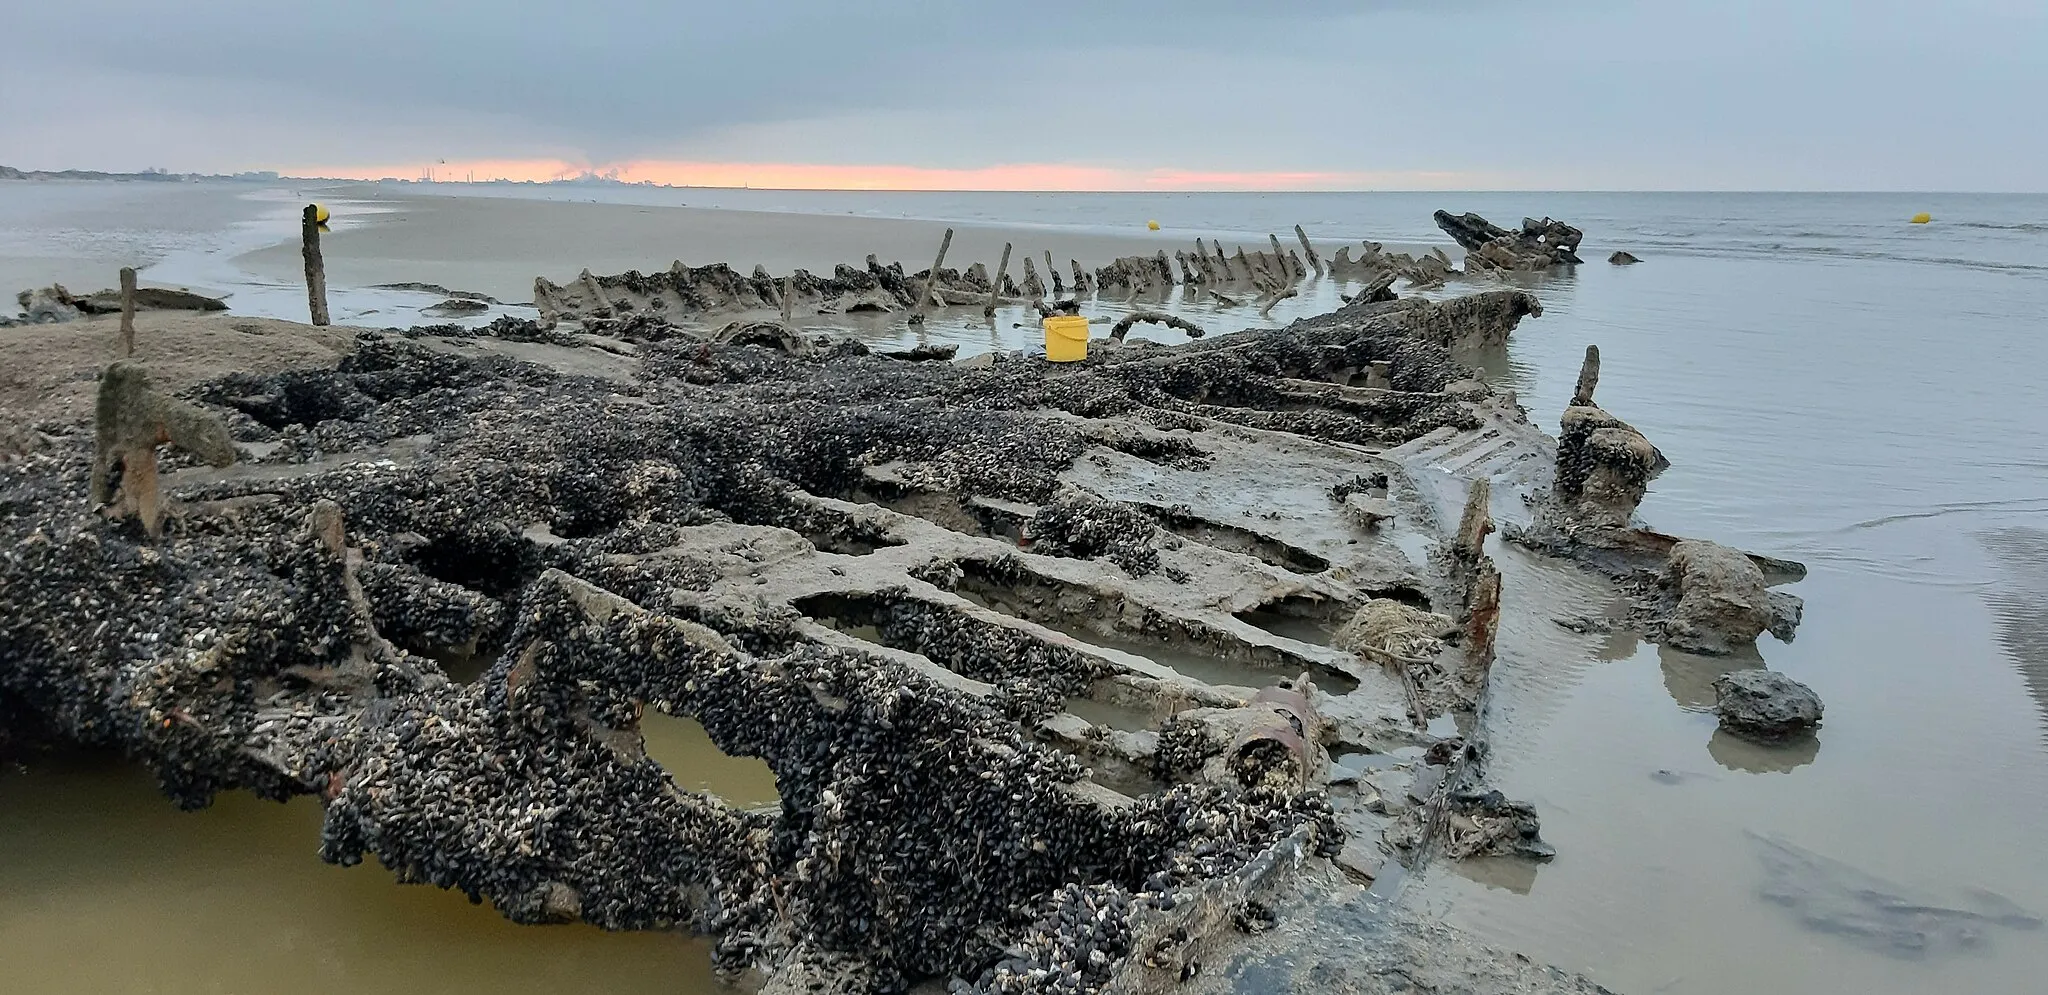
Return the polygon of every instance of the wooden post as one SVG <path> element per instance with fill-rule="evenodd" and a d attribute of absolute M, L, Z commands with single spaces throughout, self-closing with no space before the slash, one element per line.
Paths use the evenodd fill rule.
<path fill-rule="evenodd" d="M 137 277 L 135 269 L 131 267 L 122 267 L 119 272 L 122 306 L 119 334 L 121 350 L 121 355 L 125 358 L 134 356 L 135 335 L 134 322 L 136 307 L 136 293 Z"/>
<path fill-rule="evenodd" d="M 1586 406 L 1594 404 L 1593 397 L 1599 379 L 1600 369 L 1600 357 L 1597 345 L 1588 345 L 1571 402 L 1571 406 Z"/>
<path fill-rule="evenodd" d="M 784 277 L 781 282 L 781 290 L 780 311 L 782 324 L 786 327 L 791 327 L 793 310 L 793 277 Z"/>
<path fill-rule="evenodd" d="M 1325 271 L 1324 265 L 1308 239 L 1302 226 L 1298 224 L 1295 227 L 1295 231 L 1309 261 L 1318 276 L 1324 275 Z"/>
<path fill-rule="evenodd" d="M 994 316 L 997 301 L 1002 289 L 1004 280 L 1006 276 L 1007 266 L 1013 247 L 1011 243 L 1006 242 L 1001 253 L 998 268 L 994 276 L 989 297 L 984 309 L 984 316 Z"/>
<path fill-rule="evenodd" d="M 945 232 L 936 257 L 920 295 L 919 302 L 908 320 L 912 323 L 922 324 L 929 306 L 936 294 L 940 270 L 954 234 L 953 229 L 947 228 Z"/>
<path fill-rule="evenodd" d="M 1300 274 L 1294 272 L 1288 264 L 1286 256 L 1276 236 L 1269 233 L 1269 237 L 1276 265 L 1280 271 L 1280 277 L 1291 282 L 1299 278 Z"/>
<path fill-rule="evenodd" d="M 302 252 L 306 276 L 311 324 L 324 327 L 330 323 L 326 295 L 324 268 L 320 245 L 320 228 L 317 205 L 309 204 L 304 208 L 302 230 Z"/>

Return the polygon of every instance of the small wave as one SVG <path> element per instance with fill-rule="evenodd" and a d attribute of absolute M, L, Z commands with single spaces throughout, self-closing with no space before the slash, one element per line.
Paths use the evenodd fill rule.
<path fill-rule="evenodd" d="M 2048 223 L 2028 223 L 2006 224 L 1983 222 L 1956 222 L 1952 225 L 1956 227 L 1990 230 L 2016 231 L 2034 233 L 2048 233 Z"/>
<path fill-rule="evenodd" d="M 1923 264 L 2029 276 L 2048 275 L 2048 265 L 1941 256 L 1928 256 L 1878 250 L 1809 245 L 1797 245 L 1778 242 L 1738 243 L 1697 247 L 1700 255 L 1728 255 L 1746 257 L 1800 255 L 1833 259 L 1885 261 Z"/>
<path fill-rule="evenodd" d="M 1935 518 L 1958 514 L 1975 514 L 2019 511 L 2023 512 L 2048 511 L 2048 498 L 2023 498 L 1977 502 L 1964 502 L 1942 505 L 1920 511 L 1892 514 L 1850 524 L 1838 530 L 1843 533 L 1876 528 L 1905 521 Z"/>

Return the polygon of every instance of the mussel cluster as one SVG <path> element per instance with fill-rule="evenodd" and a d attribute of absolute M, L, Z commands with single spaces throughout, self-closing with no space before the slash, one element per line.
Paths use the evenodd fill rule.
<path fill-rule="evenodd" d="M 1080 558 L 1107 558 L 1134 577 L 1147 575 L 1160 568 L 1156 523 L 1145 513 L 1125 503 L 1102 501 L 1081 493 L 1067 493 L 1043 507 L 1027 526 L 1032 552 Z"/>

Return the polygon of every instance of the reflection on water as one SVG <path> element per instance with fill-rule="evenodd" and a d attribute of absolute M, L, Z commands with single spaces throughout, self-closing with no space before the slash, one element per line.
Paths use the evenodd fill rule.
<path fill-rule="evenodd" d="M 0 772 L 0 965 L 5 965 L 2 989 L 13 992 L 207 995 L 288 991 L 305 995 L 361 995 L 368 992 L 478 993 L 581 992 L 711 993 L 732 991 L 715 983 L 706 940 L 673 933 L 606 933 L 588 926 L 517 926 L 455 892 L 398 884 L 375 863 L 341 869 L 318 861 L 321 809 L 311 797 L 280 805 L 235 792 L 199 812 L 181 813 L 156 792 L 147 773 L 108 757 L 58 759 Z"/>
<path fill-rule="evenodd" d="M 1667 691 L 1680 707 L 1690 711 L 1712 711 L 1718 700 L 1712 683 L 1722 676 L 1744 670 L 1765 668 L 1764 661 L 1756 648 L 1747 646 L 1727 656 L 1708 656 L 1674 649 L 1658 644 L 1654 648 Z"/>
<path fill-rule="evenodd" d="M 1528 895 L 1535 886 L 1541 865 L 1536 861 L 1519 857 L 1500 856 L 1496 857 L 1480 857 L 1457 862 L 1451 865 L 1451 870 L 1464 879 L 1491 889 L 1519 895 Z"/>
<path fill-rule="evenodd" d="M 1987 586 L 1983 597 L 1996 622 L 2000 642 L 2021 672 L 2043 715 L 2048 717 L 2048 529 L 2029 527 L 2009 527 L 1981 532 L 1978 539 L 1995 560 L 2004 583 Z M 2044 723 L 2043 738 L 2048 742 L 2048 723 Z"/>
<path fill-rule="evenodd" d="M 1707 752 L 1720 765 L 1732 771 L 1764 774 L 1789 772 L 1814 762 L 1820 751 L 1820 735 L 1806 734 L 1781 743 L 1763 744 L 1747 740 L 1717 728 L 1707 742 Z"/>

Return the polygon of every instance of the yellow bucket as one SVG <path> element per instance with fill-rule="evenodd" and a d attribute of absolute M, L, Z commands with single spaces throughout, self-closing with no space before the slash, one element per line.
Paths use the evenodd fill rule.
<path fill-rule="evenodd" d="M 1071 315 L 1055 315 L 1041 320 L 1045 335 L 1045 347 L 1048 360 L 1055 362 L 1071 362 L 1085 359 L 1088 351 L 1089 323 L 1085 316 Z"/>

